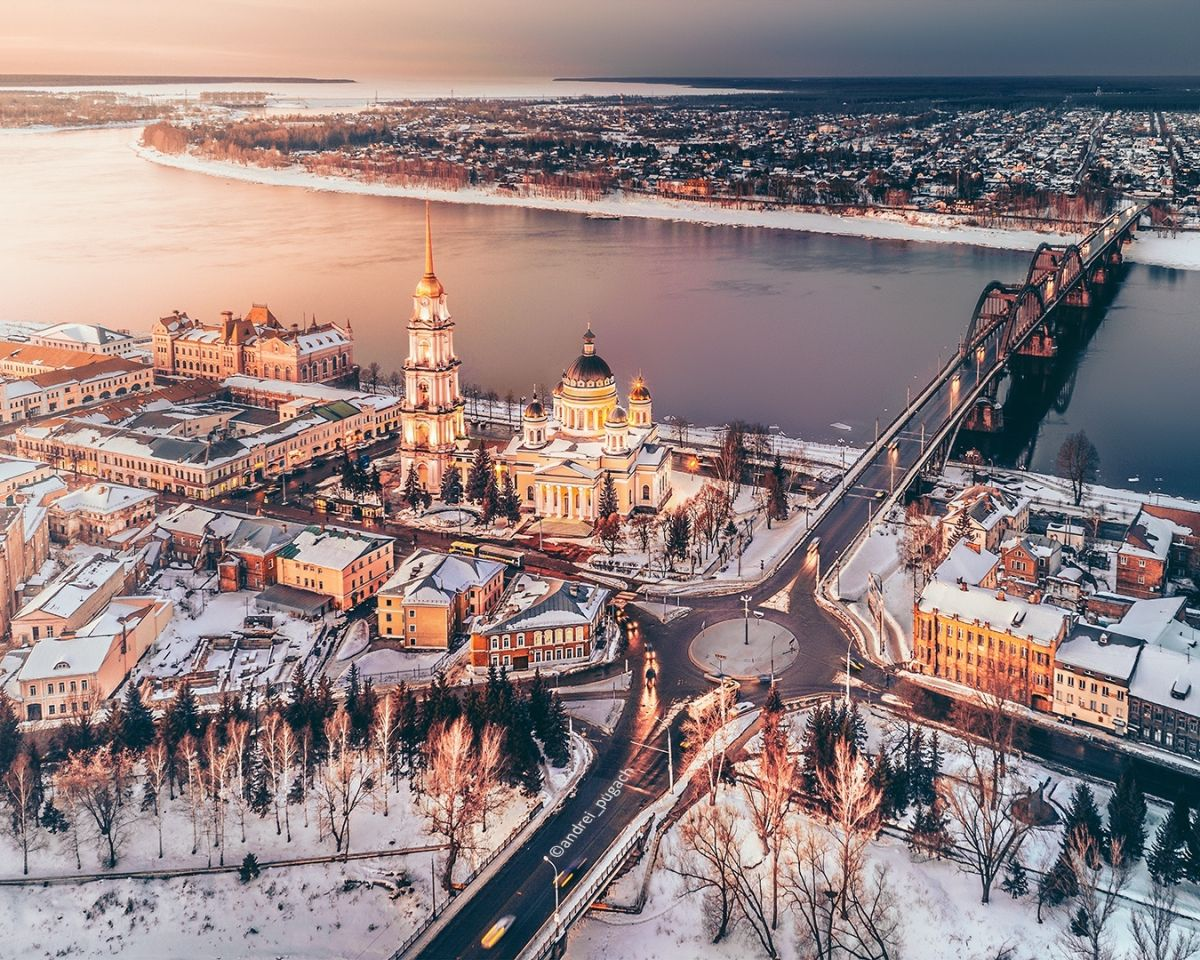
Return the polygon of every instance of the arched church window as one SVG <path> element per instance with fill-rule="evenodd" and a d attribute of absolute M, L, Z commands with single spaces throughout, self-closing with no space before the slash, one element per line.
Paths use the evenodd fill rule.
<path fill-rule="evenodd" d="M 649 501 L 650 497 L 650 488 L 648 484 L 644 484 L 642 487 L 642 499 L 645 501 Z"/>

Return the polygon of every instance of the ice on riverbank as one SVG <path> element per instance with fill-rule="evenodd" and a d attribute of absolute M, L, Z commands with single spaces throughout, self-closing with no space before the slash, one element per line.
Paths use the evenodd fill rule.
<path fill-rule="evenodd" d="M 853 216 L 801 211 L 728 208 L 692 201 L 646 196 L 614 195 L 594 200 L 516 195 L 477 188 L 454 190 L 363 181 L 314 174 L 298 166 L 268 168 L 202 158 L 190 154 L 168 155 L 134 142 L 131 146 L 141 158 L 166 166 L 246 182 L 355 194 L 420 199 L 451 203 L 517 207 L 573 213 L 669 220 L 715 226 L 749 226 L 886 240 L 964 244 L 982 247 L 1033 251 L 1042 242 L 1067 243 L 1078 238 L 1050 232 L 952 225 L 939 220 L 937 214 L 906 213 Z M 1126 251 L 1130 260 L 1157 266 L 1200 269 L 1200 234 L 1187 233 L 1170 239 L 1145 233 Z"/>

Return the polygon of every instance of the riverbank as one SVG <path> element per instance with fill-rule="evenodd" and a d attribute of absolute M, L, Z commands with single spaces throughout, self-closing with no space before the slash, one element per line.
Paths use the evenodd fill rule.
<path fill-rule="evenodd" d="M 1068 243 L 1077 238 L 1059 233 L 956 225 L 937 221 L 938 214 L 912 214 L 907 220 L 896 216 L 851 216 L 801 211 L 728 208 L 691 200 L 623 195 L 590 200 L 516 195 L 476 187 L 454 190 L 361 181 L 312 173 L 300 167 L 268 168 L 202 158 L 189 154 L 170 155 L 134 142 L 130 147 L 143 159 L 161 165 L 222 178 L 274 186 L 292 186 L 311 190 L 491 206 L 508 206 L 607 217 L 636 217 L 690 223 L 706 226 L 754 227 L 884 240 L 972 245 L 986 248 L 1033 251 L 1040 243 Z M 1159 237 L 1147 231 L 1127 254 L 1131 260 L 1153 266 L 1200 270 L 1200 233 L 1182 234 L 1175 238 Z"/>

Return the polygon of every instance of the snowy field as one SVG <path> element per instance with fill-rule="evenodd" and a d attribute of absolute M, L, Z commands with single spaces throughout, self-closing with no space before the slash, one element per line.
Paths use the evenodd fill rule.
<path fill-rule="evenodd" d="M 882 835 L 868 847 L 868 863 L 885 869 L 888 885 L 897 898 L 902 944 L 892 960 L 993 960 L 1004 947 L 1012 949 L 1011 960 L 1041 960 L 1066 956 L 1064 940 L 1069 910 L 1047 910 L 1044 924 L 1036 924 L 1036 903 L 1032 894 L 1015 900 L 995 885 L 989 906 L 980 904 L 979 878 L 962 872 L 953 861 L 916 858 L 901 839 Z M 648 886 L 648 898 L 641 914 L 591 913 L 575 927 L 570 943 L 570 955 L 582 958 L 620 957 L 624 960 L 671 960 L 701 956 L 715 960 L 746 960 L 767 955 L 745 921 L 735 926 L 728 937 L 714 945 L 704 896 L 688 892 L 684 880 L 672 868 L 684 857 L 678 824 L 665 835 Z M 1120 958 L 1135 959 L 1128 929 L 1130 910 L 1147 897 L 1149 880 L 1144 861 L 1138 864 L 1110 926 Z M 1012 764 L 1017 780 L 1030 788 L 1049 779 L 1048 797 L 1060 810 L 1080 780 L 1062 775 L 1024 758 Z M 1055 826 L 1031 831 L 1022 847 L 1021 860 L 1031 871 L 1045 868 L 1058 854 L 1062 828 Z M 807 943 L 789 909 L 781 906 L 777 943 L 782 960 L 805 960 Z M 753 861 L 761 851 L 746 819 L 747 805 L 742 788 L 722 784 L 718 801 L 738 809 L 746 854 Z M 899 721 L 880 709 L 866 713 L 870 751 L 900 734 Z M 942 731 L 943 773 L 954 775 L 967 768 L 963 743 Z M 1178 887 L 1177 912 L 1200 930 L 1200 891 L 1185 882 Z M 614 903 L 630 901 L 643 878 L 641 869 L 628 872 L 611 891 Z M 1167 807 L 1151 800 L 1146 825 L 1150 838 L 1167 812 Z M 793 747 L 799 747 L 806 715 L 797 712 L 788 720 Z M 1089 782 L 1102 815 L 1112 790 L 1107 784 Z M 789 826 L 813 825 L 816 821 L 794 812 Z M 760 748 L 760 736 L 746 744 L 751 755 Z"/>
<path fill-rule="evenodd" d="M 163 165 L 228 179 L 272 185 L 365 195 L 404 197 L 462 204 L 510 206 L 575 213 L 626 216 L 721 226 L 757 227 L 881 239 L 965 244 L 983 247 L 1033 251 L 1041 242 L 1068 243 L 1078 238 L 1047 232 L 954 225 L 935 215 L 914 213 L 848 217 L 830 213 L 729 208 L 697 202 L 645 196 L 609 196 L 596 200 L 513 195 L 480 188 L 452 190 L 361 181 L 311 173 L 298 166 L 276 169 L 201 158 L 190 154 L 168 155 L 134 142 L 131 147 L 141 158 Z M 1128 252 L 1128 259 L 1150 265 L 1200 270 L 1200 233 L 1188 233 L 1172 238 L 1157 237 L 1147 231 Z"/>

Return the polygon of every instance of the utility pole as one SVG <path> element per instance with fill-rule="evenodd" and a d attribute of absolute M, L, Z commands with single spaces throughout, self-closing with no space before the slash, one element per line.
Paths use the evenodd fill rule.
<path fill-rule="evenodd" d="M 744 618 L 745 632 L 744 645 L 749 645 L 749 605 L 752 599 L 751 595 L 747 594 L 740 597 L 744 607 Z"/>

